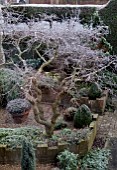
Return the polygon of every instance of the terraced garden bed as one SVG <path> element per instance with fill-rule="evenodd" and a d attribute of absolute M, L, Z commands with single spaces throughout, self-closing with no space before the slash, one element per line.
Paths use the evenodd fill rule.
<path fill-rule="evenodd" d="M 69 149 L 72 152 L 77 153 L 81 156 L 87 153 L 91 148 L 96 135 L 98 123 L 98 116 L 99 115 L 95 114 L 93 116 L 93 120 L 89 126 L 89 128 L 86 128 L 78 130 L 74 129 L 70 135 L 70 129 L 65 135 L 65 128 L 64 131 L 55 132 L 54 136 L 50 139 L 45 138 L 43 134 L 39 129 L 40 128 L 25 128 L 11 129 L 1 128 L 0 147 L 0 163 L 4 164 L 8 164 L 20 163 L 21 151 L 21 142 L 24 134 L 28 136 L 25 136 L 31 141 L 32 141 L 35 147 L 37 162 L 40 163 L 51 163 L 55 162 L 55 161 L 57 154 L 65 149 Z"/>

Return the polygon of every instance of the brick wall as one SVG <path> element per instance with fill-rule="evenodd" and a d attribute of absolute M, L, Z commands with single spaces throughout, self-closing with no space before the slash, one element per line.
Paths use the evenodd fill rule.
<path fill-rule="evenodd" d="M 29 3 L 32 4 L 104 4 L 108 2 L 108 0 L 29 0 Z"/>

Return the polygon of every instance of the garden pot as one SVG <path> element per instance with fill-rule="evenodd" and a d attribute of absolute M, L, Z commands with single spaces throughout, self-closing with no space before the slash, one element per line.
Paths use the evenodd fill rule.
<path fill-rule="evenodd" d="M 9 113 L 10 113 L 14 121 L 14 123 L 18 124 L 21 123 L 22 123 L 26 120 L 31 108 L 31 105 L 29 101 L 25 99 L 17 98 L 18 99 L 11 100 L 7 105 L 6 109 L 8 112 Z"/>
<path fill-rule="evenodd" d="M 23 113 L 19 114 L 13 114 L 12 117 L 14 121 L 14 123 L 19 124 L 20 124 L 26 121 L 27 118 L 29 114 L 30 110 L 26 110 L 28 111 L 24 111 Z"/>

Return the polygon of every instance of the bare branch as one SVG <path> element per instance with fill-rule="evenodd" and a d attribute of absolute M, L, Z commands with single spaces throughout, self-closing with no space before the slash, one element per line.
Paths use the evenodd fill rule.
<path fill-rule="evenodd" d="M 44 68 L 45 67 L 49 65 L 56 57 L 57 59 L 57 49 L 53 57 L 49 59 L 49 60 L 42 64 L 37 73 L 42 73 Z"/>
<path fill-rule="evenodd" d="M 13 65 L 15 63 L 11 62 L 8 62 L 10 63 L 4 63 L 0 64 L 0 68 L 1 68 L 8 65 Z"/>
<path fill-rule="evenodd" d="M 90 79 L 91 76 L 96 74 L 102 71 L 103 70 L 104 70 L 108 67 L 115 62 L 117 62 L 117 60 L 113 60 L 108 63 L 108 64 L 97 70 L 95 70 L 95 71 L 85 75 L 83 75 L 83 78 L 87 78 L 87 80 L 91 80 Z"/>
<path fill-rule="evenodd" d="M 38 50 L 41 45 L 41 42 L 39 45 L 35 47 L 35 50 L 39 57 L 46 63 L 47 62 L 44 57 L 40 54 Z"/>

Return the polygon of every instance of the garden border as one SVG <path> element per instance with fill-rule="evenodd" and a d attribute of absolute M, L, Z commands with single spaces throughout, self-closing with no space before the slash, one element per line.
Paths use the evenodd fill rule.
<path fill-rule="evenodd" d="M 46 144 L 40 144 L 37 146 L 36 153 L 36 159 L 37 163 L 54 163 L 56 161 L 56 157 L 58 154 L 59 153 L 65 149 L 69 149 L 69 151 L 73 152 L 82 156 L 88 152 L 91 148 L 92 146 L 96 135 L 98 123 L 98 114 L 93 114 L 93 120 L 89 126 L 91 131 L 87 134 L 87 138 L 85 139 L 80 141 L 78 145 L 74 144 L 71 145 L 67 143 L 59 143 L 57 144 L 59 145 L 50 147 Z M 14 150 L 8 149 L 6 145 L 0 145 L 0 164 L 15 164 L 20 163 L 21 157 L 21 147 L 18 147 L 15 149 Z"/>

